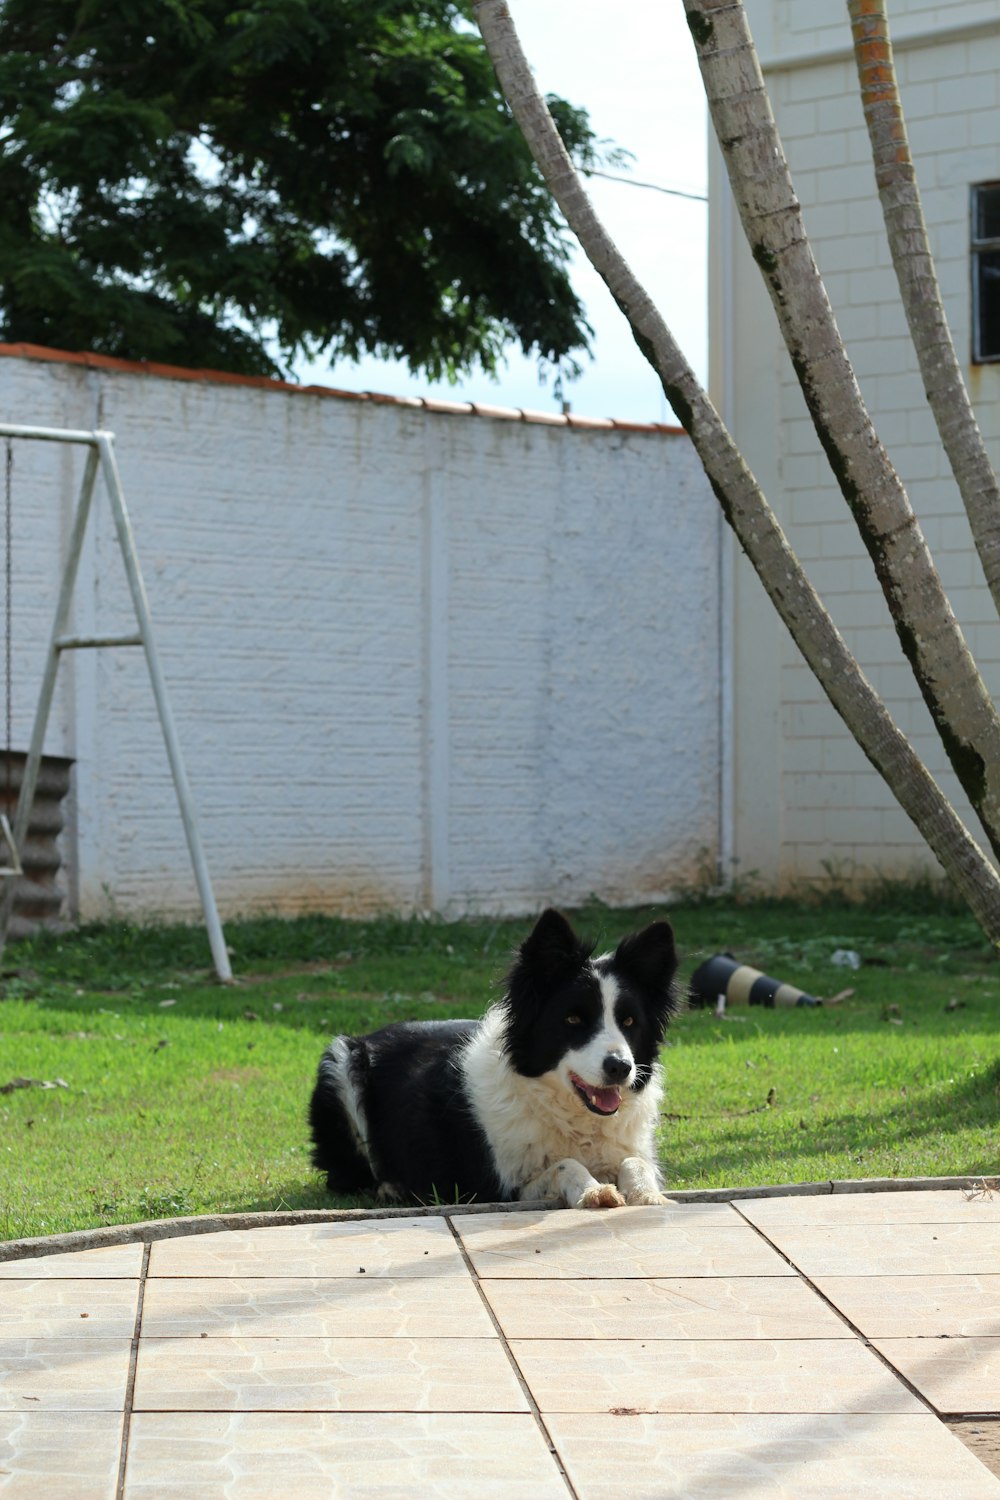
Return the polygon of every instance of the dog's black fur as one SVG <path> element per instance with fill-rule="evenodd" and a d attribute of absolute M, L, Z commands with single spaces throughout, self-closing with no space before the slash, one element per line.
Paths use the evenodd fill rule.
<path fill-rule="evenodd" d="M 442 1194 L 468 1200 L 499 1201 L 503 1191 L 492 1164 L 487 1141 L 470 1107 L 455 1059 L 476 1033 L 478 1022 L 461 1020 L 398 1022 L 366 1036 L 343 1038 L 349 1053 L 348 1076 L 363 1103 L 368 1124 L 368 1155 L 360 1147 L 342 1094 L 321 1068 L 310 1106 L 314 1166 L 326 1172 L 328 1190 L 339 1194 L 369 1191 L 386 1182 L 397 1187 L 401 1194 L 424 1201 Z"/>

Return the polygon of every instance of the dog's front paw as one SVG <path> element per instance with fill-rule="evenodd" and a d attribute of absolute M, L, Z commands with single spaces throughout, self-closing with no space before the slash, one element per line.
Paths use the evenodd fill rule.
<path fill-rule="evenodd" d="M 605 1184 L 595 1183 L 585 1191 L 576 1206 L 580 1209 L 592 1209 L 611 1208 L 624 1206 L 626 1200 L 613 1184 Z"/>
<path fill-rule="evenodd" d="M 625 1201 L 628 1206 L 644 1205 L 648 1206 L 663 1205 L 672 1205 L 676 1202 L 669 1197 L 656 1191 L 648 1191 L 638 1190 L 627 1194 Z"/>

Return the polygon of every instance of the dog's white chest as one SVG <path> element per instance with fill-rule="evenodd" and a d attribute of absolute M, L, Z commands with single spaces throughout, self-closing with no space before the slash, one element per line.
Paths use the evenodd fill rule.
<path fill-rule="evenodd" d="M 462 1059 L 462 1068 L 472 1105 L 490 1145 L 500 1177 L 507 1191 L 515 1193 L 550 1167 L 567 1158 L 580 1162 L 599 1181 L 614 1181 L 623 1161 L 630 1157 L 652 1158 L 661 1091 L 658 1073 L 640 1094 L 626 1095 L 617 1114 L 603 1117 L 587 1111 L 583 1103 L 552 1075 L 529 1079 L 514 1072 L 492 1043 L 486 1027 Z"/>

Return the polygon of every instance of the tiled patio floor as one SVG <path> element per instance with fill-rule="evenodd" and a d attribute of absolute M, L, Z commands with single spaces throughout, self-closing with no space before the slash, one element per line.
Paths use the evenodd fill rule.
<path fill-rule="evenodd" d="M 951 1190 L 795 1196 L 588 1213 L 538 1210 L 326 1221 L 196 1234 L 0 1262 L 0 1497 L 4 1500 L 166 1500 L 445 1496 L 464 1500 L 665 1500 L 676 1497 L 1000 1500 L 1000 1481 L 941 1419 L 980 1416 L 984 1432 L 1000 1412 L 1000 1196 Z"/>

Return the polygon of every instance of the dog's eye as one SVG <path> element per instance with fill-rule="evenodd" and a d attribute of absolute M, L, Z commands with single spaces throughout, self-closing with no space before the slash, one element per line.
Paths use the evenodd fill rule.
<path fill-rule="evenodd" d="M 632 1016 L 623 1017 L 621 1024 L 623 1028 L 628 1028 L 634 1025 L 634 1019 Z"/>
<path fill-rule="evenodd" d="M 582 1024 L 582 1019 L 580 1015 L 575 1013 L 572 1013 L 566 1016 L 566 1024 L 573 1026 L 576 1026 Z"/>

